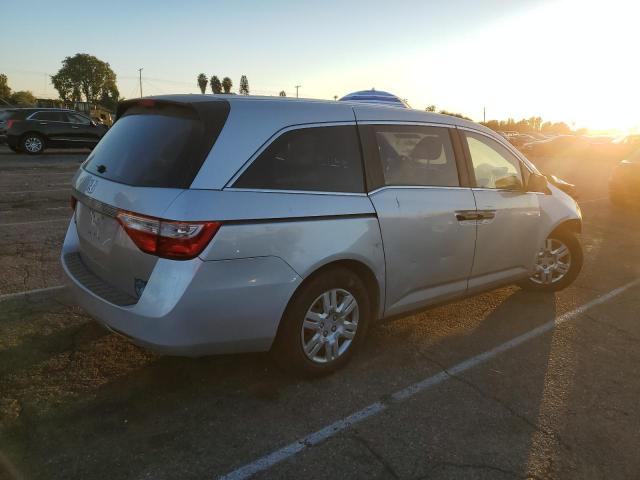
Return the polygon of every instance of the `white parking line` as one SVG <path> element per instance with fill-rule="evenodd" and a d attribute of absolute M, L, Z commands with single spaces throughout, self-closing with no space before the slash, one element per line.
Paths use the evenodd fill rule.
<path fill-rule="evenodd" d="M 55 286 L 25 291 L 8 294 L 0 295 L 0 302 L 12 299 L 30 295 L 42 293 L 55 291 L 64 289 L 67 286 L 63 285 L 58 285 L 60 286 Z"/>
<path fill-rule="evenodd" d="M 441 383 L 455 375 L 466 371 L 551 330 L 557 326 L 573 319 L 593 307 L 606 302 L 612 299 L 632 287 L 640 284 L 640 278 L 598 297 L 566 313 L 504 343 L 492 349 L 470 358 L 450 368 L 409 386 L 392 394 L 389 400 L 375 402 L 360 410 L 323 428 L 280 449 L 266 455 L 219 478 L 225 480 L 241 480 L 249 478 L 259 472 L 269 469 L 278 463 L 290 458 L 309 447 L 317 444 L 348 428 L 382 412 L 392 405 L 403 401 L 417 394 Z"/>
<path fill-rule="evenodd" d="M 61 217 L 52 219 L 32 221 L 8 223 L 0 224 L 0 227 L 19 226 L 25 225 L 36 224 L 48 223 L 66 221 L 70 221 L 71 217 Z M 69 207 L 64 207 L 67 208 Z"/>

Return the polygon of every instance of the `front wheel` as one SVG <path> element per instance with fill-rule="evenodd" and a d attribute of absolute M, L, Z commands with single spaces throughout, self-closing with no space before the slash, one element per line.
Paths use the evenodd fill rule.
<path fill-rule="evenodd" d="M 346 364 L 362 343 L 366 334 L 370 312 L 369 296 L 362 280 L 350 270 L 343 268 L 333 268 L 320 274 L 301 287 L 292 300 L 286 310 L 272 351 L 278 364 L 286 370 L 306 376 L 317 376 L 330 373 Z"/>
<path fill-rule="evenodd" d="M 564 289 L 574 281 L 580 272 L 583 264 L 583 252 L 579 241 L 572 232 L 553 232 L 546 240 L 537 255 L 535 271 L 533 275 L 526 280 L 520 283 L 521 288 L 534 291 L 553 292 Z"/>

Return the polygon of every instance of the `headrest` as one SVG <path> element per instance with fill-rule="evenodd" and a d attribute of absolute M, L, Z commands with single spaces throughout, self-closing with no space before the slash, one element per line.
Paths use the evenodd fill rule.
<path fill-rule="evenodd" d="M 417 159 L 435 160 L 439 158 L 442 152 L 443 146 L 443 142 L 439 136 L 426 136 L 416 144 L 412 152 L 411 157 Z"/>

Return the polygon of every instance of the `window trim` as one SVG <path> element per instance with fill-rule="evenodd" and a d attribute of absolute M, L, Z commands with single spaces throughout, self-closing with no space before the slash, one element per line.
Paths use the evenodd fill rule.
<path fill-rule="evenodd" d="M 458 130 L 467 131 L 484 137 L 494 141 L 500 145 L 506 148 L 507 151 L 512 154 L 519 164 L 520 173 L 523 184 L 522 193 L 527 193 L 524 183 L 525 175 L 523 169 L 527 169 L 530 175 L 534 173 L 525 162 L 523 162 L 520 156 L 514 152 L 513 146 L 509 145 L 486 133 L 475 129 L 464 127 L 458 127 Z M 518 192 L 517 190 L 509 189 L 503 189 L 483 187 L 478 187 L 470 151 L 464 132 L 458 132 L 466 160 L 470 177 L 470 184 L 472 189 L 481 190 L 507 192 Z"/>
<path fill-rule="evenodd" d="M 357 123 L 354 121 L 334 121 L 330 122 L 316 122 L 304 124 L 295 124 L 284 127 L 277 131 L 262 144 L 249 158 L 222 188 L 222 190 L 227 191 L 259 192 L 262 193 L 296 193 L 313 194 L 336 195 L 359 196 L 366 195 L 367 185 L 366 171 L 363 158 L 362 144 L 358 130 L 356 133 L 357 139 L 363 178 L 362 177 L 364 192 L 336 192 L 316 190 L 291 190 L 269 189 L 242 187 L 234 187 L 233 185 L 254 162 L 259 158 L 262 153 L 281 137 L 285 134 L 292 131 L 313 128 L 340 126 L 354 126 L 357 130 Z"/>
<path fill-rule="evenodd" d="M 372 194 L 387 188 L 470 188 L 471 184 L 467 169 L 466 160 L 457 139 L 456 125 L 431 122 L 397 121 L 385 121 L 377 120 L 371 121 L 358 122 L 358 128 L 363 145 L 363 159 L 365 167 L 365 176 L 368 194 Z M 378 153 L 377 142 L 374 134 L 376 126 L 409 127 L 427 127 L 448 129 L 449 137 L 451 144 L 459 182 L 459 186 L 417 185 L 386 185 L 382 168 L 382 163 Z"/>

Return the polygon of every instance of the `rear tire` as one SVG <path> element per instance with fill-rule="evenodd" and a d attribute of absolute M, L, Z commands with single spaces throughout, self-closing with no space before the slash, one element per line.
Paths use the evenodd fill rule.
<path fill-rule="evenodd" d="M 522 289 L 543 292 L 556 292 L 568 287 L 577 277 L 581 270 L 583 263 L 583 253 L 581 245 L 574 233 L 560 230 L 552 233 L 546 240 L 538 255 L 538 262 L 536 266 L 536 272 L 533 276 L 519 284 Z"/>
<path fill-rule="evenodd" d="M 365 338 L 371 313 L 370 298 L 364 283 L 355 273 L 343 267 L 336 267 L 325 271 L 312 278 L 300 287 L 290 302 L 282 318 L 278 334 L 271 352 L 279 366 L 288 372 L 307 377 L 326 375 L 344 366 L 361 346 Z"/>
<path fill-rule="evenodd" d="M 35 155 L 40 154 L 44 151 L 45 147 L 45 142 L 44 138 L 40 135 L 36 133 L 29 133 L 24 135 L 21 139 L 20 144 L 20 150 L 30 155 Z"/>

